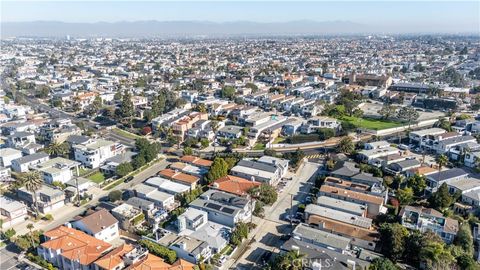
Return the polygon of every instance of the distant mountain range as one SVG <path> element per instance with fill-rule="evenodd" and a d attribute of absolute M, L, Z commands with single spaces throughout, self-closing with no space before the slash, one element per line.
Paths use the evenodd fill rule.
<path fill-rule="evenodd" d="M 226 22 L 222 23 L 203 21 L 147 21 L 119 22 L 109 23 L 105 22 L 89 23 L 71 23 L 51 21 L 37 21 L 33 22 L 1 22 L 1 34 L 2 38 L 11 37 L 62 37 L 68 35 L 76 37 L 158 37 L 225 36 L 260 35 L 318 35 L 351 34 L 373 32 L 368 26 L 356 23 L 345 21 L 317 22 L 315 21 L 300 21 L 265 23 L 245 21 Z"/>
<path fill-rule="evenodd" d="M 439 28 L 424 24 L 394 27 L 384 25 L 369 25 L 346 21 L 326 21 L 322 22 L 306 20 L 301 21 L 279 22 L 268 23 L 245 21 L 220 22 L 198 21 L 146 21 L 118 22 L 72 23 L 52 21 L 12 22 L 1 22 L 1 38 L 14 37 L 64 37 L 68 35 L 72 37 L 134 37 L 138 38 L 145 37 L 193 37 L 197 36 L 206 37 L 261 36 L 302 35 L 339 35 L 362 34 L 397 33 L 430 33 L 434 31 L 441 33 L 456 33 L 455 28 L 441 27 L 441 30 L 431 30 Z M 478 31 L 473 32 L 478 36 Z"/>

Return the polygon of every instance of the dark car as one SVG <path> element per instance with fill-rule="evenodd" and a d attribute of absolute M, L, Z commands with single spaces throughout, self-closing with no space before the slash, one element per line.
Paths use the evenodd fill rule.
<path fill-rule="evenodd" d="M 133 180 L 135 178 L 133 176 L 129 176 L 129 178 L 128 176 L 124 182 L 127 183 Z"/>

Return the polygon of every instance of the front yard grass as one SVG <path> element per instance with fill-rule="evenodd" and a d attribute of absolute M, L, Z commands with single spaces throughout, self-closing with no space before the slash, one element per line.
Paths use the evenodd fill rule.
<path fill-rule="evenodd" d="M 266 147 L 265 144 L 261 143 L 257 143 L 253 148 L 253 150 L 265 150 Z"/>
<path fill-rule="evenodd" d="M 112 128 L 112 132 L 120 136 L 134 140 L 140 138 L 142 138 L 141 137 L 137 135 L 132 133 L 118 128 L 114 128 L 113 130 Z"/>
<path fill-rule="evenodd" d="M 89 176 L 88 179 L 95 183 L 99 184 L 103 182 L 105 179 L 105 178 L 104 174 L 98 171 L 98 172 L 95 173 Z"/>

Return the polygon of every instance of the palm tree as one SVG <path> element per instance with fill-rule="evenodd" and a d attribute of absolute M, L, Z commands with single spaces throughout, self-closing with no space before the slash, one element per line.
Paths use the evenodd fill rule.
<path fill-rule="evenodd" d="M 32 243 L 32 247 L 35 247 L 35 244 L 33 238 L 33 233 L 34 225 L 31 223 L 30 222 L 27 226 L 27 228 L 30 232 L 30 235 L 29 236 Z"/>
<path fill-rule="evenodd" d="M 26 173 L 22 176 L 22 180 L 26 187 L 27 191 L 32 192 L 33 196 L 34 208 L 36 216 L 38 216 L 37 197 L 37 193 L 36 193 L 41 187 L 43 183 L 42 179 L 38 171 L 32 171 Z"/>
<path fill-rule="evenodd" d="M 67 145 L 64 143 L 59 143 L 55 142 L 50 144 L 44 149 L 46 153 L 52 156 L 57 157 L 59 156 L 64 157 L 68 154 L 68 145 Z"/>
<path fill-rule="evenodd" d="M 212 121 L 210 125 L 211 125 L 212 130 L 214 133 L 214 144 L 213 142 L 214 150 L 214 155 L 215 157 L 216 149 L 216 145 L 215 147 L 217 137 L 217 133 L 219 126 L 219 125 L 218 121 L 214 120 L 215 121 Z"/>
<path fill-rule="evenodd" d="M 439 176 L 440 176 L 441 170 L 448 162 L 449 160 L 447 156 L 443 154 L 442 154 L 437 157 L 436 161 L 438 165 Z"/>

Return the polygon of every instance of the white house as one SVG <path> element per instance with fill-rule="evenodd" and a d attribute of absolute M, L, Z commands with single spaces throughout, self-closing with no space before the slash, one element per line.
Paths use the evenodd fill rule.
<path fill-rule="evenodd" d="M 3 167 L 10 167 L 11 165 L 12 160 L 17 159 L 22 157 L 22 152 L 16 149 L 10 148 L 2 148 L 4 149 L 0 149 L 0 166 Z"/>
<path fill-rule="evenodd" d="M 72 227 L 79 230 L 84 232 L 102 241 L 109 242 L 119 237 L 119 223 L 117 219 L 105 209 L 102 209 L 73 222 Z"/>
<path fill-rule="evenodd" d="M 27 206 L 20 202 L 4 196 L 0 196 L 0 217 L 3 221 L 3 228 L 10 227 L 24 220 L 27 215 Z"/>
<path fill-rule="evenodd" d="M 39 171 L 42 175 L 45 182 L 50 184 L 56 182 L 66 183 L 71 180 L 75 176 L 79 176 L 79 167 L 80 163 L 75 161 L 60 157 L 55 158 L 51 159 L 42 163 L 31 166 L 30 165 L 30 169 Z"/>
<path fill-rule="evenodd" d="M 40 153 L 35 153 L 30 155 L 24 156 L 20 158 L 12 160 L 11 165 L 12 170 L 16 172 L 25 172 L 29 171 L 30 167 L 45 162 L 49 160 L 49 155 L 43 152 L 38 152 Z"/>
<path fill-rule="evenodd" d="M 75 159 L 80 162 L 85 166 L 89 168 L 98 168 L 104 162 L 109 158 L 121 153 L 125 150 L 122 144 L 106 140 L 100 139 L 92 141 L 88 141 L 84 143 L 78 144 L 73 146 Z"/>

